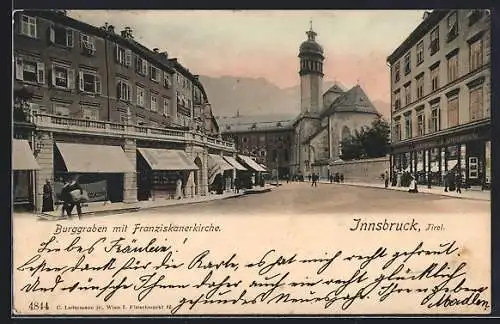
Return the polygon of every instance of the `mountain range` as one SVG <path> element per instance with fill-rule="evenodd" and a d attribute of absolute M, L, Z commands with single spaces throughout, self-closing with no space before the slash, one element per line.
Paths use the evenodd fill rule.
<path fill-rule="evenodd" d="M 206 91 L 214 113 L 218 117 L 228 117 L 238 115 L 243 116 L 266 115 L 289 115 L 294 118 L 300 111 L 300 90 L 299 85 L 286 88 L 281 88 L 264 78 L 254 78 L 230 76 L 214 77 L 200 75 L 200 80 Z M 390 115 L 389 104 L 385 102 L 377 100 L 372 100 L 373 104 L 378 111 L 387 118 Z M 323 92 L 332 86 L 334 82 L 325 81 L 323 85 Z M 347 88 L 337 82 L 340 87 L 347 90 Z"/>

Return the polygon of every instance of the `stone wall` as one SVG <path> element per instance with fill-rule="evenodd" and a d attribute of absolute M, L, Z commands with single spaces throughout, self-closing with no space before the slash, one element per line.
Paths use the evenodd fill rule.
<path fill-rule="evenodd" d="M 335 174 L 336 172 L 343 173 L 345 182 L 354 182 L 377 183 L 381 182 L 380 175 L 386 171 L 390 172 L 390 160 L 389 156 L 384 157 L 351 161 L 335 162 L 330 167 L 331 174 Z"/>

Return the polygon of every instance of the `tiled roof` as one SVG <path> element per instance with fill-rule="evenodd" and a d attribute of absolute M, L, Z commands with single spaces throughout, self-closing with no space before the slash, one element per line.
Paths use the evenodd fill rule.
<path fill-rule="evenodd" d="M 371 102 L 366 94 L 358 84 L 352 88 L 339 97 L 322 113 L 322 117 L 332 114 L 336 112 L 356 112 L 374 114 L 381 115 L 379 113 Z"/>

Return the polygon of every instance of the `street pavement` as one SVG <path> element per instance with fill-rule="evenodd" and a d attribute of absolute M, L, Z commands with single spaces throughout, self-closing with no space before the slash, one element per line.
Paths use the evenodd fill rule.
<path fill-rule="evenodd" d="M 155 208 L 154 214 L 168 214 L 227 215 L 231 214 L 236 215 L 285 214 L 321 214 L 344 213 L 438 213 L 491 213 L 490 201 L 466 199 L 460 199 L 432 194 L 414 194 L 402 191 L 379 188 L 355 186 L 342 184 L 319 183 L 317 187 L 313 187 L 307 182 L 285 183 L 269 192 L 255 195 L 246 195 L 224 200 L 210 201 L 197 204 L 172 206 L 165 208 Z M 152 212 L 144 209 L 133 214 L 146 215 Z"/>

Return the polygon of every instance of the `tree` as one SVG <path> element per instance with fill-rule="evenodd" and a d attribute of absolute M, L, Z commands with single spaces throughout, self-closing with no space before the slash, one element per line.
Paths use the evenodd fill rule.
<path fill-rule="evenodd" d="M 379 117 L 373 121 L 370 127 L 364 126 L 359 130 L 355 130 L 354 134 L 341 142 L 342 150 L 341 159 L 348 160 L 364 158 L 372 158 L 384 156 L 389 152 L 389 140 L 390 128 L 387 122 L 383 118 Z"/>

